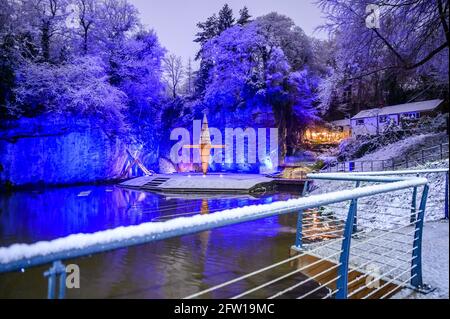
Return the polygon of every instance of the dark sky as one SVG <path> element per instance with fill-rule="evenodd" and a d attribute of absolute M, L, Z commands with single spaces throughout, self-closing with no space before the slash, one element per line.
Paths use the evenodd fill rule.
<path fill-rule="evenodd" d="M 274 11 L 288 16 L 309 35 L 313 35 L 320 38 L 325 38 L 324 33 L 313 32 L 315 28 L 324 22 L 319 9 L 311 0 L 227 0 L 128 0 L 138 8 L 143 24 L 156 30 L 162 44 L 165 48 L 179 56 L 182 56 L 184 61 L 187 61 L 188 57 L 193 57 L 198 49 L 198 44 L 193 42 L 194 36 L 197 31 L 196 23 L 204 20 L 214 13 L 218 12 L 225 3 L 228 3 L 237 17 L 240 8 L 246 5 L 249 9 L 250 13 L 254 18 Z"/>

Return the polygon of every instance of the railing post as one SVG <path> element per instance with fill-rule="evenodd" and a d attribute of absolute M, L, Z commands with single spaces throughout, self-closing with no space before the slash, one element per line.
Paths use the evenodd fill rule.
<path fill-rule="evenodd" d="M 48 277 L 48 288 L 47 299 L 54 299 L 55 290 L 56 274 L 53 270 L 53 267 L 51 267 L 48 271 L 43 274 L 45 275 L 43 276 Z"/>
<path fill-rule="evenodd" d="M 412 201 L 412 206 L 410 218 L 410 223 L 414 223 L 416 220 L 416 210 L 417 192 L 417 187 L 415 187 L 413 188 Z"/>
<path fill-rule="evenodd" d="M 354 221 L 352 231 L 352 233 L 356 233 L 358 231 L 357 228 L 357 209 L 358 201 L 357 199 L 353 199 L 351 202 L 350 206 L 354 205 L 353 206 L 354 214 Z M 356 188 L 360 187 L 360 181 L 357 181 L 355 187 Z M 351 207 L 350 209 L 352 209 Z"/>
<path fill-rule="evenodd" d="M 50 267 L 48 271 L 44 272 L 44 276 L 48 278 L 48 290 L 47 299 L 55 299 L 56 281 L 57 277 L 59 277 L 59 289 L 58 298 L 62 300 L 65 296 L 66 278 L 66 269 L 62 262 L 58 260 L 53 262 L 52 266 Z"/>
<path fill-rule="evenodd" d="M 414 223 L 416 221 L 417 211 L 417 187 L 414 187 L 413 189 L 411 211 L 410 219 L 410 223 Z M 419 174 L 416 174 L 416 177 L 419 177 Z"/>
<path fill-rule="evenodd" d="M 384 160 L 382 160 L 382 171 L 386 170 L 385 169 Z"/>
<path fill-rule="evenodd" d="M 413 245 L 413 249 L 411 267 L 411 285 L 420 291 L 425 292 L 430 290 L 430 288 L 423 284 L 422 271 L 422 244 L 423 228 L 424 220 L 427 198 L 428 196 L 429 186 L 425 185 L 423 189 L 420 203 L 419 210 L 415 224 L 415 228 Z"/>
<path fill-rule="evenodd" d="M 449 206 L 449 173 L 448 170 L 446 174 L 445 187 L 445 196 L 444 213 L 444 218 L 448 220 L 449 218 L 448 214 Z"/>
<path fill-rule="evenodd" d="M 298 248 L 302 248 L 302 224 L 303 214 L 303 210 L 300 210 L 298 214 L 297 223 L 297 231 L 296 235 L 295 246 Z"/>
<path fill-rule="evenodd" d="M 421 152 L 421 156 L 422 164 L 425 162 L 424 157 L 424 151 L 422 148 Z"/>
<path fill-rule="evenodd" d="M 405 159 L 406 168 L 409 168 L 409 160 L 407 155 L 406 154 Z"/>
<path fill-rule="evenodd" d="M 60 299 L 64 299 L 65 297 L 66 279 L 66 270 L 65 266 L 61 263 L 60 264 L 61 270 L 59 280 L 59 293 L 58 298 Z"/>
<path fill-rule="evenodd" d="M 306 196 L 306 195 L 308 191 L 308 180 L 305 180 L 302 192 L 302 197 Z"/>
<path fill-rule="evenodd" d="M 348 291 L 348 277 L 349 259 L 351 242 L 352 232 L 353 229 L 355 216 L 357 212 L 357 206 L 351 203 L 348 214 L 343 235 L 343 240 L 340 253 L 338 273 L 336 299 L 347 299 Z"/>
<path fill-rule="evenodd" d="M 442 161 L 443 157 L 443 145 L 441 142 L 440 147 L 440 158 Z"/>

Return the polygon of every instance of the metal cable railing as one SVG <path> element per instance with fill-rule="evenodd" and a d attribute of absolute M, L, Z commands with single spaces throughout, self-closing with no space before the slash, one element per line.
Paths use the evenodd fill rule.
<path fill-rule="evenodd" d="M 449 143 L 442 143 L 432 147 L 422 149 L 419 151 L 408 154 L 399 158 L 392 158 L 376 160 L 363 160 L 335 161 L 329 163 L 320 171 L 325 172 L 366 172 L 391 170 L 404 169 L 408 169 L 417 165 L 423 164 L 428 161 L 441 160 L 449 157 Z"/>

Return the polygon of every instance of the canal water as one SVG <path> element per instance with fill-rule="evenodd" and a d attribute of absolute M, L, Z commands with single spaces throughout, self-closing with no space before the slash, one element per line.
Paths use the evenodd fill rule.
<path fill-rule="evenodd" d="M 294 241 L 297 215 L 289 214 L 226 227 L 191 235 L 66 261 L 65 264 L 74 263 L 80 267 L 81 277 L 81 288 L 67 290 L 67 298 L 181 298 L 253 271 L 289 257 L 289 250 Z M 90 233 L 102 230 L 148 222 L 161 222 L 173 218 L 198 214 L 211 214 L 220 210 L 254 204 L 266 203 L 298 197 L 297 193 L 264 194 L 259 197 L 248 196 L 192 197 L 176 195 L 165 195 L 131 190 L 109 186 L 85 186 L 47 189 L 39 191 L 24 191 L 0 195 L 0 247 L 8 246 L 14 243 L 32 243 L 38 241 L 54 239 L 76 233 Z M 46 265 L 12 273 L 0 274 L 0 298 L 46 298 L 47 282 L 42 273 L 50 266 Z M 208 298 L 228 298 L 293 270 L 293 265 L 285 265 L 205 295 Z M 306 278 L 297 274 L 281 282 L 251 294 L 248 298 L 265 298 Z M 302 295 L 306 290 L 315 288 L 315 284 L 311 282 L 285 296 L 291 298 Z M 322 297 L 326 292 L 320 291 L 311 297 Z"/>

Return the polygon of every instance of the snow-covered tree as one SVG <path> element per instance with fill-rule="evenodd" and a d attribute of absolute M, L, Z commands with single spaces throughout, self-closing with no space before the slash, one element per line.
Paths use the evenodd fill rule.
<path fill-rule="evenodd" d="M 86 55 L 89 51 L 89 45 L 93 38 L 92 34 L 94 29 L 100 26 L 100 21 L 97 20 L 99 15 L 99 11 L 102 7 L 94 0 L 76 0 L 75 4 L 78 9 L 78 13 L 77 17 L 79 24 L 79 33 L 81 40 L 82 53 Z"/>
<path fill-rule="evenodd" d="M 122 112 L 126 106 L 126 95 L 120 90 L 109 84 L 105 65 L 100 59 L 91 57 L 76 58 L 73 62 L 57 66 L 46 63 L 36 64 L 32 63 L 24 64 L 17 72 L 18 84 L 14 90 L 17 102 L 16 106 L 10 109 L 11 112 L 18 112 L 28 115 L 34 115 L 38 113 L 71 114 L 75 116 L 82 116 L 96 118 L 101 124 L 103 128 L 117 132 L 123 131 L 125 127 L 124 117 Z"/>
<path fill-rule="evenodd" d="M 260 32 L 267 40 L 269 54 L 272 47 L 280 47 L 283 51 L 289 63 L 294 70 L 299 70 L 305 67 L 306 64 L 312 64 L 312 51 L 311 44 L 309 39 L 301 28 L 295 25 L 292 19 L 274 12 L 257 18 L 255 21 L 259 26 Z"/>
<path fill-rule="evenodd" d="M 194 70 L 192 64 L 192 59 L 189 57 L 186 65 L 184 69 L 185 69 L 185 80 L 183 86 L 183 91 L 186 95 L 191 96 L 193 92 L 194 88 L 194 79 L 195 81 Z"/>
<path fill-rule="evenodd" d="M 320 0 L 318 2 L 328 20 L 324 28 L 329 31 L 336 43 L 336 60 L 342 65 L 335 65 L 333 75 L 326 80 L 328 84 L 321 86 L 331 89 L 325 94 L 329 96 L 334 92 L 341 99 L 346 100 L 345 95 L 350 97 L 350 109 L 355 113 L 362 107 L 376 107 L 408 101 L 419 93 L 423 93 L 431 98 L 439 96 L 439 92 L 448 91 L 449 10 L 448 1 L 434 0 L 403 1 L 399 0 L 377 1 L 360 0 L 356 1 Z M 371 105 L 367 105 L 367 101 L 371 101 Z"/>
<path fill-rule="evenodd" d="M 248 9 L 245 5 L 239 12 L 239 17 L 236 23 L 240 25 L 244 25 L 250 22 L 251 22 L 251 16 Z"/>
<path fill-rule="evenodd" d="M 164 76 L 165 82 L 172 97 L 172 98 L 176 98 L 181 87 L 181 83 L 183 79 L 184 75 L 184 69 L 181 56 L 180 58 L 174 54 L 169 54 L 163 59 L 164 63 L 163 67 L 164 69 Z"/>
<path fill-rule="evenodd" d="M 206 104 L 216 117 L 226 121 L 244 120 L 251 125 L 251 108 L 267 107 L 271 108 L 280 131 L 282 149 L 280 155 L 285 155 L 287 151 L 287 143 L 295 144 L 300 133 L 304 128 L 303 126 L 315 118 L 313 85 L 309 83 L 306 60 L 302 60 L 308 53 L 297 51 L 297 57 L 294 50 L 286 41 L 295 39 L 297 43 L 301 42 L 304 48 L 309 48 L 308 39 L 299 36 L 303 34 L 296 28 L 290 28 L 292 34 L 286 31 L 279 35 L 278 28 L 282 29 L 282 25 L 273 24 L 272 32 L 268 26 L 270 22 L 286 22 L 287 19 L 270 14 L 267 18 L 263 17 L 243 26 L 237 25 L 226 30 L 205 45 L 203 55 L 205 59 L 213 62 L 209 75 L 209 83 L 207 87 L 204 100 Z M 246 119 L 239 118 L 240 113 L 248 115 Z M 290 61 L 296 62 L 296 69 L 291 66 Z M 284 48 L 290 54 L 290 58 L 284 53 Z"/>
<path fill-rule="evenodd" d="M 233 26 L 235 22 L 235 18 L 234 18 L 232 9 L 227 5 L 229 4 L 225 4 L 221 9 L 218 14 L 217 25 L 217 30 L 218 34 L 219 34 L 225 30 Z"/>

